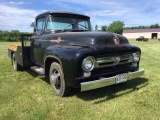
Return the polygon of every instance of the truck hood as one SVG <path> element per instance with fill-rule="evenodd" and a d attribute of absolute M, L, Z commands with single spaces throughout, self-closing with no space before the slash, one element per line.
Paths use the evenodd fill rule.
<path fill-rule="evenodd" d="M 112 54 L 114 52 L 130 51 L 137 51 L 138 47 L 129 44 L 129 43 L 126 37 L 123 36 L 118 34 L 115 34 L 107 32 L 65 32 L 63 33 L 54 33 L 46 35 L 44 39 L 43 37 L 42 39 L 51 40 L 60 40 L 60 42 L 59 43 L 66 46 L 76 46 L 87 47 L 92 49 L 98 52 L 111 52 L 112 50 Z"/>
<path fill-rule="evenodd" d="M 115 44 L 114 40 L 112 39 L 116 36 L 115 35 L 119 38 L 120 42 L 120 44 L 124 44 L 128 43 L 128 41 L 124 36 L 117 34 L 114 35 L 114 34 L 107 32 L 65 32 L 61 33 L 53 33 L 49 34 L 42 39 L 46 39 L 49 40 L 53 39 L 55 40 L 59 38 L 60 36 L 61 40 L 62 40 L 66 42 L 72 43 L 76 43 L 88 45 L 96 45 L 111 44 Z"/>

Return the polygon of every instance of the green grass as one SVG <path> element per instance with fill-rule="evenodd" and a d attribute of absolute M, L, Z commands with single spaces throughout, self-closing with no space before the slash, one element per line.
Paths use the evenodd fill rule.
<path fill-rule="evenodd" d="M 0 120 L 12 119 L 27 120 L 42 120 L 46 119 L 53 120 L 107 120 L 113 119 L 118 120 L 118 119 L 127 120 L 149 120 L 153 119 L 156 120 L 160 119 L 160 56 L 160 41 L 139 42 L 135 41 L 130 41 L 130 43 L 134 44 L 140 47 L 142 51 L 142 56 L 140 66 L 146 70 L 145 75 L 139 78 L 120 84 L 94 90 L 83 92 L 74 92 L 71 96 L 63 98 L 55 96 L 52 92 L 50 85 L 46 82 L 47 78 L 40 76 L 29 70 L 20 72 L 15 72 L 11 66 L 11 62 L 7 55 L 7 48 L 10 43 L 4 42 L 0 42 Z"/>

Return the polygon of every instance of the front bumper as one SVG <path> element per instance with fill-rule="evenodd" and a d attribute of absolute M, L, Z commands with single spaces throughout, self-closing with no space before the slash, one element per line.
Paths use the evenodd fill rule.
<path fill-rule="evenodd" d="M 97 80 L 86 82 L 81 83 L 81 91 L 85 91 L 94 89 L 103 87 L 115 84 L 117 84 L 116 80 L 117 82 L 117 76 L 112 76 L 114 77 L 105 78 L 101 78 L 98 80 Z M 142 70 L 138 70 L 140 71 L 126 73 L 127 75 L 127 81 L 138 77 L 142 75 L 143 75 L 145 70 L 143 68 Z"/>

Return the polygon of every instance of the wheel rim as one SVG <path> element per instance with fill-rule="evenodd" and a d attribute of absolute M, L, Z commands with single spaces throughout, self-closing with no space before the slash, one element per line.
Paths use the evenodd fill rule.
<path fill-rule="evenodd" d="M 58 90 L 60 90 L 61 84 L 61 78 L 60 73 L 57 69 L 53 69 L 51 74 L 50 79 L 51 85 L 57 89 Z"/>

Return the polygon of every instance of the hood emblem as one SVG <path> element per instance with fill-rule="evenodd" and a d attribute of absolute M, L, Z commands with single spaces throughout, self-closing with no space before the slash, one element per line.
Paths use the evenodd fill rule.
<path fill-rule="evenodd" d="M 120 44 L 120 40 L 116 38 L 114 38 L 113 37 L 115 44 L 119 45 Z"/>
<path fill-rule="evenodd" d="M 60 37 L 59 37 L 55 40 L 51 40 L 51 42 L 55 42 L 59 43 L 65 40 L 60 39 L 62 38 Z"/>
<path fill-rule="evenodd" d="M 58 43 L 61 42 L 61 37 L 58 37 L 57 40 Z"/>
<path fill-rule="evenodd" d="M 121 59 L 120 57 L 112 57 L 114 58 L 110 58 L 113 60 L 114 64 L 119 64 L 119 63 Z"/>
<path fill-rule="evenodd" d="M 112 33 L 114 37 L 113 38 L 114 43 L 118 45 L 120 44 L 120 40 L 115 33 Z"/>

